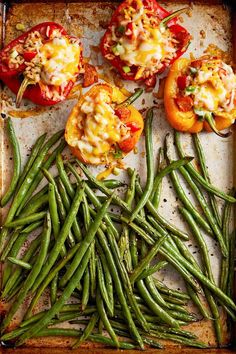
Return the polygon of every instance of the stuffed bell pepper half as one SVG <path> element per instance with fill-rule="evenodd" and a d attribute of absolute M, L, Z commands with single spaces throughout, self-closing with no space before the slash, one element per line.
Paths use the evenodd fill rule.
<path fill-rule="evenodd" d="M 125 0 L 115 11 L 111 19 L 111 21 L 101 41 L 101 50 L 103 55 L 118 71 L 123 78 L 131 81 L 143 80 L 147 86 L 154 87 L 156 80 L 156 74 L 162 72 L 187 50 L 190 40 L 190 35 L 186 29 L 177 23 L 177 17 L 188 9 L 181 9 L 171 14 L 163 8 L 154 0 Z"/>
<path fill-rule="evenodd" d="M 142 115 L 130 104 L 141 95 L 143 89 L 139 89 L 127 99 L 117 88 L 107 84 L 97 84 L 90 89 L 86 94 L 81 97 L 73 109 L 67 121 L 65 133 L 65 138 L 72 152 L 78 159 L 87 164 L 99 165 L 100 164 L 107 164 L 121 158 L 134 149 L 135 146 L 138 141 L 143 130 L 144 125 Z"/>
<path fill-rule="evenodd" d="M 0 79 L 17 95 L 16 104 L 18 107 L 23 97 L 30 99 L 33 102 L 40 105 L 53 105 L 65 99 L 72 88 L 82 68 L 82 49 L 79 38 L 68 35 L 65 29 L 59 24 L 52 22 L 45 22 L 37 25 L 21 35 L 8 44 L 0 53 Z"/>
<path fill-rule="evenodd" d="M 231 132 L 224 133 L 220 131 L 228 128 L 234 123 L 236 116 L 236 77 L 231 66 L 227 64 L 217 57 L 211 57 L 205 56 L 201 58 L 193 60 L 183 58 L 178 59 L 172 66 L 166 80 L 164 92 L 164 102 L 167 118 L 171 126 L 179 131 L 194 133 L 204 130 L 209 132 L 213 131 L 222 137 L 227 137 Z"/>

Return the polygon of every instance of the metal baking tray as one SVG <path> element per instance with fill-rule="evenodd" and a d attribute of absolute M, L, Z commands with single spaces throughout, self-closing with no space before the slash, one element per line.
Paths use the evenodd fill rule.
<path fill-rule="evenodd" d="M 118 80 L 111 73 L 109 64 L 105 63 L 98 50 L 99 42 L 113 11 L 118 3 L 113 1 L 79 1 L 9 1 L 0 3 L 1 32 L 0 37 L 3 46 L 21 33 L 16 28 L 17 23 L 23 23 L 27 29 L 43 21 L 55 21 L 63 25 L 69 33 L 81 37 L 84 50 L 84 56 L 90 59 L 91 63 L 98 67 L 101 79 L 109 82 Z M 174 10 L 189 3 L 191 10 L 191 15 L 181 15 L 181 20 L 193 37 L 191 44 L 185 56 L 191 53 L 196 57 L 201 55 L 210 44 L 216 44 L 219 48 L 228 53 L 232 60 L 236 58 L 236 36 L 235 5 L 229 6 L 222 1 L 213 0 L 191 2 L 187 1 L 160 1 L 168 10 Z M 6 87 L 1 88 L 1 112 L 7 113 L 14 118 L 14 125 L 20 144 L 22 157 L 26 158 L 32 145 L 37 137 L 45 132 L 49 135 L 65 126 L 66 119 L 77 98 L 80 94 L 79 88 L 64 102 L 52 107 L 36 107 L 25 99 L 21 108 L 16 110 L 14 106 L 14 96 Z M 213 184 L 226 191 L 235 184 L 236 171 L 234 161 L 235 141 L 235 132 L 226 140 L 213 135 L 202 132 L 200 137 L 206 153 L 209 171 Z M 136 106 L 141 110 L 154 105 L 157 107 L 154 122 L 154 140 L 155 154 L 162 143 L 166 133 L 171 130 L 164 116 L 163 100 L 156 97 L 159 81 L 153 92 L 147 92 L 137 101 Z M 70 339 L 47 338 L 28 341 L 26 349 L 0 349 L 4 353 L 66 353 Z M 10 180 L 12 168 L 11 154 L 4 128 L 4 119 L 1 118 L 0 141 L 1 146 L 0 163 L 0 183 L 1 193 L 5 190 Z M 167 178 L 163 186 L 162 195 L 162 202 L 159 210 L 168 220 L 184 230 L 185 226 L 176 211 L 176 200 Z M 135 167 L 141 176 L 145 176 L 144 138 L 138 143 L 138 154 L 131 154 L 124 159 L 125 165 Z M 191 325 L 191 329 L 203 340 L 207 341 L 214 348 L 214 342 L 212 328 L 209 321 L 204 320 Z M 214 274 L 217 279 L 219 272 L 219 254 L 215 243 L 207 238 Z M 170 269 L 160 274 L 165 283 L 174 288 L 182 287 L 181 279 Z M 89 344 L 84 348 L 78 349 L 75 353 L 83 352 L 94 353 L 108 353 L 114 351 Z M 166 353 L 195 353 L 195 349 L 182 349 L 168 342 Z M 185 134 L 183 141 L 186 150 L 191 154 L 192 149 L 189 136 Z M 119 85 L 123 85 L 128 90 L 132 92 L 136 84 L 124 82 L 119 79 Z M 222 353 L 226 350 L 213 349 L 204 351 L 208 353 Z M 229 344 L 229 335 L 225 324 L 225 345 Z M 6 309 L 7 305 L 2 303 L 0 307 L 0 313 Z M 118 178 L 125 180 L 126 176 L 124 171 Z M 93 169 L 94 173 L 98 173 L 102 167 Z M 7 210 L 2 211 L 1 217 L 3 220 Z M 150 354 L 157 351 L 151 349 L 146 352 Z M 167 75 L 165 73 L 160 76 L 160 81 Z M 225 322 L 225 317 L 222 312 L 222 321 Z M 193 244 L 191 239 L 188 244 Z"/>

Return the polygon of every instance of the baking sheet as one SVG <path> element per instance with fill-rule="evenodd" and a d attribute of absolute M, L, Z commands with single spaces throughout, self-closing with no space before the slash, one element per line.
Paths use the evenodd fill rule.
<path fill-rule="evenodd" d="M 91 63 L 99 67 L 101 79 L 110 80 L 110 66 L 103 59 L 97 49 L 101 37 L 117 3 L 104 1 L 103 2 L 59 3 L 33 3 L 26 3 L 11 5 L 6 17 L 4 43 L 6 44 L 21 33 L 16 30 L 16 23 L 23 23 L 27 29 L 43 21 L 53 21 L 61 23 L 70 34 L 81 37 L 85 57 L 89 58 Z M 181 21 L 193 36 L 192 42 L 185 57 L 191 53 L 196 57 L 201 55 L 208 46 L 213 43 L 232 57 L 232 34 L 230 12 L 227 7 L 220 5 L 191 4 L 191 15 L 181 15 Z M 24 100 L 19 112 L 32 110 L 32 116 L 24 119 L 14 118 L 14 124 L 20 144 L 22 157 L 26 158 L 30 151 L 32 145 L 38 136 L 46 132 L 50 135 L 65 126 L 68 115 L 76 100 L 72 98 L 53 107 L 47 108 L 40 108 L 35 112 L 35 106 L 28 101 Z M 201 133 L 200 137 L 206 153 L 209 171 L 213 184 L 227 192 L 233 185 L 234 171 L 233 136 L 223 139 L 211 134 Z M 135 104 L 142 112 L 145 108 L 156 105 L 153 137 L 156 157 L 158 148 L 162 145 L 165 134 L 172 130 L 165 119 L 163 100 L 154 97 L 158 90 L 158 83 L 153 92 L 145 93 Z M 169 180 L 165 179 L 162 192 L 162 200 L 159 210 L 168 220 L 182 229 L 186 228 L 177 211 L 177 202 Z M 1 185 L 3 192 L 7 187 L 10 180 L 12 168 L 12 158 L 5 133 L 1 130 L 2 134 L 1 141 Z M 138 143 L 138 154 L 131 154 L 124 159 L 125 165 L 135 167 L 141 176 L 146 176 L 144 138 Z M 191 325 L 191 330 L 195 332 L 201 340 L 208 342 L 210 346 L 215 346 L 212 324 L 208 321 L 204 320 Z M 172 288 L 183 288 L 183 283 L 178 275 L 170 267 L 159 273 L 159 278 Z M 4 88 L 1 93 L 2 101 L 2 112 L 17 116 L 17 112 L 14 106 L 15 97 L 8 89 Z M 206 235 L 214 276 L 217 281 L 219 274 L 219 263 L 220 257 L 216 243 Z M 69 346 L 69 341 L 65 340 L 47 338 L 28 341 L 28 345 L 61 346 Z M 192 148 L 189 135 L 185 135 L 183 139 L 187 154 L 192 155 Z M 163 4 L 167 9 L 172 11 L 183 6 L 183 1 Z M 191 239 L 187 244 L 197 258 L 199 250 Z M 127 90 L 133 91 L 137 84 L 124 82 Z M 222 312 L 222 320 L 225 325 L 225 344 L 229 341 L 224 315 Z M 123 172 L 118 177 L 125 181 L 127 173 Z M 104 168 L 100 167 L 92 170 L 96 173 Z M 166 77 L 166 72 L 159 77 Z M 4 122 L 1 118 L 1 128 Z M 80 96 L 78 91 L 75 95 Z"/>

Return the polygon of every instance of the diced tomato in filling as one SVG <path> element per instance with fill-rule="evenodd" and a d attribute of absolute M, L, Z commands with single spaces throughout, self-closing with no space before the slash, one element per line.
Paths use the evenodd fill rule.
<path fill-rule="evenodd" d="M 120 149 L 125 153 L 127 153 L 133 150 L 135 144 L 135 140 L 134 136 L 132 136 L 122 141 L 118 144 Z"/>
<path fill-rule="evenodd" d="M 125 107 L 119 107 L 121 108 L 117 108 L 115 111 L 115 114 L 118 116 L 121 121 L 125 121 L 126 120 L 130 117 L 131 113 L 129 109 Z"/>
<path fill-rule="evenodd" d="M 37 52 L 35 51 L 29 51 L 27 52 L 23 52 L 23 56 L 26 62 L 27 61 L 31 61 L 37 54 Z"/>
<path fill-rule="evenodd" d="M 188 79 L 187 75 L 182 75 L 177 78 L 177 83 L 178 87 L 180 90 L 184 90 L 187 87 Z"/>
<path fill-rule="evenodd" d="M 129 122 L 131 123 L 126 123 L 126 125 L 129 129 L 130 127 L 130 130 L 132 133 L 136 132 L 141 129 L 135 122 Z"/>
<path fill-rule="evenodd" d="M 192 109 L 194 102 L 193 104 L 193 99 L 189 96 L 177 96 L 179 97 L 175 98 L 175 101 L 180 111 L 185 112 L 187 112 L 191 110 Z"/>

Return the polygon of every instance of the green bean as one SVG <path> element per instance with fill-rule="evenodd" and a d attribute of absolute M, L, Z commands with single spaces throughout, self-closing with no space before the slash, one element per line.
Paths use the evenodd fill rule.
<path fill-rule="evenodd" d="M 35 203 L 37 200 L 43 196 L 48 195 L 48 185 L 47 183 L 44 187 L 39 190 L 40 191 L 34 194 L 33 195 L 22 208 L 22 210 L 25 210 L 25 208 L 30 209 L 30 205 Z M 20 215 L 20 212 L 19 213 Z"/>
<path fill-rule="evenodd" d="M 25 328 L 18 328 L 1 336 L 1 341 L 3 341 L 3 342 L 11 340 L 17 337 L 25 332 Z"/>
<path fill-rule="evenodd" d="M 203 348 L 208 348 L 210 347 L 206 344 L 205 343 L 193 340 L 177 335 L 166 333 L 158 333 L 155 331 L 151 331 L 150 334 L 152 337 L 160 339 L 167 339 L 173 341 L 189 346 L 205 349 Z"/>
<path fill-rule="evenodd" d="M 199 289 L 195 281 L 195 280 L 190 274 L 183 266 L 182 262 L 176 259 L 176 251 L 170 243 L 169 245 L 166 241 L 164 245 L 163 245 L 159 251 L 160 254 L 165 257 L 165 259 L 171 263 L 178 271 L 189 284 L 197 291 L 199 291 Z M 148 244 L 153 245 L 154 243 L 153 239 L 147 236 L 145 232 L 140 228 L 136 227 L 137 226 L 134 227 L 133 223 L 128 224 L 145 240 Z M 163 232 L 162 236 L 163 236 L 167 233 L 164 229 Z M 151 218 L 151 222 L 156 223 L 154 219 L 152 220 Z M 158 226 L 158 224 L 155 225 Z M 168 248 L 167 250 L 167 244 Z M 161 231 L 161 226 L 160 229 Z"/>
<path fill-rule="evenodd" d="M 40 221 L 33 223 L 27 226 L 21 230 L 21 233 L 30 233 L 37 229 L 43 225 L 43 221 L 41 219 Z"/>
<path fill-rule="evenodd" d="M 211 267 L 210 260 L 208 252 L 207 246 L 203 237 L 195 221 L 191 215 L 187 210 L 183 208 L 179 208 L 180 211 L 183 216 L 188 223 L 193 233 L 195 239 L 200 247 L 201 251 L 202 258 L 204 263 L 204 266 L 208 275 L 209 279 L 211 279 L 211 281 L 214 281 L 213 275 Z"/>
<path fill-rule="evenodd" d="M 101 204 L 102 205 L 97 197 L 90 187 L 89 187 L 87 183 L 85 185 L 85 192 L 88 197 L 93 204 L 97 209 L 101 208 Z M 109 216 L 106 214 L 104 217 L 105 223 L 111 227 L 114 234 L 117 240 L 119 239 L 119 234 L 117 230 L 114 226 Z M 73 174 L 78 182 L 81 183 L 82 180 L 80 176 L 74 167 L 69 163 L 67 165 L 69 169 Z M 114 194 L 110 191 L 111 193 L 108 195 L 110 196 Z M 98 183 L 102 185 L 102 183 L 100 182 Z M 93 183 L 94 185 L 94 180 Z"/>
<path fill-rule="evenodd" d="M 150 324 L 151 329 L 158 331 L 160 333 L 167 333 L 172 334 L 181 335 L 184 337 L 191 339 L 196 339 L 196 335 L 195 335 L 191 332 L 180 329 L 169 327 L 158 325 L 154 324 L 156 323 L 151 323 L 153 324 Z M 124 331 L 127 332 L 127 327 L 126 325 L 115 320 L 111 320 L 111 325 L 112 323 L 113 327 Z"/>
<path fill-rule="evenodd" d="M 227 288 L 227 292 L 228 296 L 232 297 L 233 295 L 233 290 L 234 276 L 235 272 L 234 272 L 235 254 L 235 232 L 234 230 L 231 234 L 231 236 L 229 239 L 229 266 L 228 277 Z"/>
<path fill-rule="evenodd" d="M 188 164 L 186 168 L 190 174 L 203 188 L 222 199 L 223 199 L 231 203 L 235 203 L 236 201 L 235 197 L 230 196 L 219 190 L 211 184 L 206 181 L 191 164 Z M 176 147 L 180 156 L 180 157 L 184 158 L 184 154 L 180 141 L 180 133 L 176 131 L 175 130 L 175 135 L 174 133 Z"/>
<path fill-rule="evenodd" d="M 51 283 L 50 290 L 50 296 L 51 306 L 56 302 L 57 298 L 57 293 L 58 277 L 58 272 L 57 274 L 53 279 Z"/>
<path fill-rule="evenodd" d="M 56 163 L 60 178 L 62 182 L 65 187 L 67 192 L 71 199 L 72 197 L 73 199 L 75 192 L 64 168 L 64 166 L 61 154 L 59 153 L 58 152 L 56 159 Z"/>
<path fill-rule="evenodd" d="M 45 263 L 44 268 L 40 275 L 38 277 L 33 287 L 32 292 L 34 292 L 42 282 L 48 275 L 48 274 L 55 262 L 67 237 L 73 223 L 75 217 L 76 217 L 84 192 L 84 184 L 81 185 L 83 186 L 78 186 L 76 192 L 75 196 L 72 202 L 71 208 L 62 227 L 57 239 L 51 251 L 48 256 L 47 262 Z"/>
<path fill-rule="evenodd" d="M 26 176 L 35 160 L 40 152 L 40 151 L 45 140 L 47 134 L 45 133 L 38 138 L 33 146 L 29 157 L 26 163 L 18 181 L 17 186 L 17 190 L 18 190 L 24 181 L 26 177 Z"/>
<path fill-rule="evenodd" d="M 49 209 L 51 217 L 52 223 L 52 228 L 54 237 L 56 240 L 58 236 L 60 231 L 60 222 L 58 214 L 56 199 L 55 192 L 55 186 L 51 183 L 49 183 L 48 193 L 49 205 Z M 64 255 L 65 255 L 64 251 L 63 254 Z"/>
<path fill-rule="evenodd" d="M 47 170 L 50 168 L 54 161 L 58 152 L 62 152 L 66 145 L 66 144 L 63 138 L 60 143 L 52 152 L 47 159 L 42 165 L 32 183 L 25 197 L 17 211 L 16 215 L 20 215 L 19 214 L 24 206 L 26 205 L 39 184 L 43 178 L 43 173 L 42 175 L 41 169 L 43 168 Z"/>
<path fill-rule="evenodd" d="M 82 311 L 86 309 L 89 300 L 89 296 L 90 278 L 90 274 L 87 268 L 86 270 L 83 279 L 82 297 L 81 303 L 81 307 Z"/>
<path fill-rule="evenodd" d="M 190 201 L 181 185 L 178 177 L 176 172 L 172 171 L 170 175 L 171 176 L 171 180 L 174 187 L 176 193 L 178 197 L 183 204 L 185 208 L 189 211 L 198 222 L 200 225 L 208 234 L 213 235 L 213 233 L 209 225 L 206 221 L 201 215 L 198 211 L 193 205 L 191 201 Z"/>
<path fill-rule="evenodd" d="M 200 190 L 197 186 L 192 180 L 190 175 L 189 174 L 186 169 L 181 167 L 179 170 L 182 175 L 189 185 L 193 191 L 196 197 L 199 202 L 204 213 L 219 243 L 222 254 L 225 257 L 227 257 L 227 253 L 228 253 L 222 233 L 217 224 L 216 221 L 211 213 L 204 196 Z"/>
<path fill-rule="evenodd" d="M 157 193 L 158 187 L 164 176 L 168 175 L 169 174 L 173 171 L 187 164 L 194 159 L 192 158 L 194 157 L 188 157 L 188 156 L 176 161 L 173 161 L 167 166 L 158 173 L 154 180 L 153 189 L 154 193 L 152 201 L 153 204 L 153 200 L 154 200 L 158 197 L 154 194 Z"/>
<path fill-rule="evenodd" d="M 141 337 L 135 325 L 128 305 L 125 298 L 120 279 L 118 275 L 116 266 L 114 262 L 113 256 L 110 249 L 105 236 L 103 232 L 99 228 L 97 235 L 98 240 L 105 255 L 112 277 L 114 281 L 114 285 L 116 289 L 117 296 L 122 307 L 123 312 L 125 319 L 126 320 L 132 337 L 137 341 L 141 348 L 143 348 L 143 342 Z"/>
<path fill-rule="evenodd" d="M 76 160 L 78 164 L 81 168 L 87 177 L 91 180 L 93 184 L 97 186 L 98 189 L 108 196 L 113 196 L 113 200 L 114 200 L 121 206 L 123 210 L 131 214 L 132 212 L 131 208 L 127 205 L 127 203 L 120 198 L 117 194 L 113 193 L 107 188 L 99 181 L 94 178 L 94 177 L 86 167 L 78 160 Z M 143 229 L 144 228 L 149 233 L 151 232 L 153 236 L 158 237 L 160 237 L 158 233 L 144 218 L 137 214 L 136 221 L 141 224 Z M 75 170 L 72 166 L 68 164 L 68 165 L 70 169 L 75 175 L 78 179 L 79 181 L 80 176 L 76 176 L 78 175 Z M 98 200 L 94 200 L 94 194 L 93 196 L 90 194 L 89 197 L 94 205 L 97 201 Z M 86 189 L 86 194 L 90 193 L 91 192 L 90 191 Z M 121 216 L 121 219 L 125 221 L 127 223 L 128 221 L 123 218 Z M 111 222 L 111 226 L 109 223 L 109 227 L 113 227 L 114 228 L 113 224 Z M 130 227 L 131 225 L 133 226 L 132 222 L 129 222 Z M 114 232 L 115 230 L 113 230 L 113 234 Z"/>
<path fill-rule="evenodd" d="M 4 207 L 8 202 L 11 198 L 15 192 L 20 175 L 21 167 L 21 160 L 20 149 L 18 141 L 16 136 L 15 133 L 11 118 L 8 117 L 6 121 L 6 126 L 10 143 L 11 143 L 13 151 L 13 162 L 14 160 L 13 175 L 10 184 L 7 190 L 1 199 L 1 207 Z"/>
<path fill-rule="evenodd" d="M 223 213 L 222 231 L 223 235 L 224 241 L 228 250 L 229 250 L 229 232 L 230 220 L 231 208 L 231 204 L 227 202 L 226 201 Z M 229 254 L 227 258 L 223 258 L 221 262 L 221 268 L 220 283 L 220 287 L 222 290 L 222 291 L 226 292 L 227 283 L 228 279 L 229 263 Z"/>
<path fill-rule="evenodd" d="M 11 221 L 16 213 L 19 214 L 29 196 L 29 192 L 31 193 L 30 196 L 35 190 L 39 182 L 36 185 L 36 181 L 40 181 L 39 177 L 40 173 L 40 168 L 46 164 L 44 160 L 49 150 L 60 138 L 63 135 L 64 131 L 59 131 L 52 136 L 46 143 L 40 151 L 39 155 L 37 157 L 28 172 L 14 199 L 8 214 L 6 221 L 7 222 Z M 50 156 L 46 162 L 50 159 L 51 162 Z"/>
<path fill-rule="evenodd" d="M 93 334 L 88 337 L 89 340 L 93 342 L 97 342 L 105 344 L 111 346 L 115 347 L 116 345 L 116 343 L 112 340 L 111 339 L 101 335 L 97 334 Z M 136 348 L 135 345 L 129 342 L 119 341 L 119 348 L 122 349 L 134 349 Z"/>
<path fill-rule="evenodd" d="M 162 186 L 162 179 L 161 179 L 155 191 L 153 188 L 152 194 L 153 192 L 152 203 L 156 210 L 157 209 L 160 203 L 161 192 Z M 162 162 L 163 148 L 159 148 L 158 155 L 157 172 L 158 173 L 160 173 L 161 169 Z"/>
<path fill-rule="evenodd" d="M 158 279 L 154 278 L 154 281 L 157 288 L 164 294 L 168 296 L 171 296 L 175 298 L 181 300 L 186 301 L 190 300 L 189 295 L 183 292 L 176 290 L 174 290 L 169 288 L 160 281 Z"/>
<path fill-rule="evenodd" d="M 157 304 L 152 298 L 148 292 L 144 284 L 143 280 L 141 280 L 136 283 L 138 290 L 140 293 L 142 297 L 152 311 L 154 313 L 159 317 L 160 317 L 167 323 L 171 326 L 175 327 L 179 327 L 179 326 L 178 322 L 168 315 L 168 313 L 162 309 L 162 307 Z M 137 267 L 138 260 L 137 255 L 137 242 L 133 238 L 133 243 L 132 248 L 133 246 L 132 257 L 133 267 Z"/>
<path fill-rule="evenodd" d="M 164 322 L 173 327 L 179 327 L 179 323 L 160 306 L 156 303 L 150 295 L 143 281 L 144 280 L 141 280 L 137 282 L 137 288 L 143 298 L 145 302 L 154 314 L 155 314 L 163 320 Z"/>
<path fill-rule="evenodd" d="M 66 256 L 59 261 L 51 270 L 48 276 L 41 285 L 38 289 L 37 292 L 33 298 L 28 308 L 24 318 L 27 319 L 29 318 L 33 309 L 36 305 L 39 299 L 43 292 L 50 283 L 57 275 L 60 270 L 68 263 L 70 259 L 72 259 L 75 254 L 79 248 L 81 244 L 77 244 L 67 252 Z"/>
<path fill-rule="evenodd" d="M 98 283 L 100 291 L 101 296 L 107 308 L 109 316 L 113 316 L 114 315 L 114 311 L 110 303 L 108 294 L 106 288 L 104 277 L 104 273 L 101 262 L 99 258 L 97 258 L 97 273 Z"/>
<path fill-rule="evenodd" d="M 2 290 L 1 298 L 6 298 L 8 293 L 10 292 L 13 287 L 17 282 L 18 281 L 22 271 L 22 269 L 18 268 L 20 269 L 16 269 L 12 275 L 8 280 L 5 286 L 3 292 Z M 28 262 L 37 249 L 40 243 L 40 237 L 37 237 L 37 238 L 33 240 L 25 254 L 22 258 L 22 261 L 27 262 Z M 19 249 L 21 246 L 20 244 Z M 23 241 L 24 243 L 24 238 Z"/>
<path fill-rule="evenodd" d="M 22 233 L 20 234 L 19 234 L 12 247 L 9 253 L 10 256 L 16 258 L 20 249 L 29 235 L 29 233 Z M 2 290 L 4 288 L 8 280 L 11 275 L 12 269 L 12 264 L 11 264 L 8 262 L 5 266 L 3 270 L 1 286 L 2 286 Z"/>
<path fill-rule="evenodd" d="M 157 211 L 153 205 L 149 200 L 146 204 L 146 206 L 148 210 L 152 215 L 160 224 L 161 226 L 165 228 L 172 233 L 186 240 L 188 240 L 188 235 L 182 231 L 177 229 L 175 226 L 175 225 L 170 224 L 169 221 L 166 221 L 165 218 L 160 215 Z M 142 193 L 142 189 L 140 184 L 136 178 L 136 191 L 140 196 Z"/>
<path fill-rule="evenodd" d="M 100 252 L 100 257 L 103 269 L 104 269 L 104 272 L 105 284 L 108 296 L 109 302 L 111 308 L 111 312 L 114 313 L 114 301 L 113 288 L 112 277 L 110 273 L 106 258 L 103 253 L 100 245 L 98 244 L 97 243 L 97 247 L 100 248 L 99 254 Z"/>
<path fill-rule="evenodd" d="M 136 280 L 139 281 L 137 280 L 145 279 L 147 277 L 152 275 L 157 272 L 163 268 L 167 265 L 168 265 L 168 262 L 164 261 L 161 261 L 159 262 L 153 266 L 151 266 L 145 270 L 138 276 Z"/>
<path fill-rule="evenodd" d="M 195 291 L 190 285 L 186 284 L 186 288 L 190 297 L 192 301 L 199 311 L 202 316 L 207 319 L 211 319 L 211 318 L 207 310 L 204 305 L 200 299 L 198 295 Z"/>
<path fill-rule="evenodd" d="M 146 155 L 147 175 L 147 179 L 145 187 L 142 196 L 133 210 L 131 215 L 130 217 L 130 221 L 133 221 L 136 217 L 142 208 L 144 207 L 150 196 L 153 188 L 154 172 L 153 152 L 152 131 L 153 112 L 153 108 L 152 108 L 148 110 L 145 121 L 145 141 Z"/>
<path fill-rule="evenodd" d="M 104 326 L 111 338 L 116 344 L 117 348 L 119 348 L 119 342 L 117 337 L 111 325 L 105 310 L 101 293 L 99 289 L 98 288 L 96 295 L 96 302 L 98 313 L 102 321 Z"/>
<path fill-rule="evenodd" d="M 125 224 L 123 224 L 123 228 L 119 241 L 119 246 L 121 257 L 121 258 L 126 264 L 127 271 L 130 272 L 132 267 L 131 262 L 131 258 L 129 246 L 129 227 Z M 137 174 L 135 170 L 131 170 L 133 171 L 130 171 L 131 181 L 130 179 L 130 184 L 127 189 L 126 193 L 125 200 L 129 207 L 131 207 L 135 194 L 135 184 L 136 176 Z"/>
<path fill-rule="evenodd" d="M 82 331 L 68 328 L 67 329 L 61 328 L 46 328 L 48 329 L 44 329 L 37 333 L 37 337 L 53 336 L 57 336 L 62 337 L 62 336 L 71 337 L 77 337 L 82 334 Z M 90 334 L 88 338 L 88 340 L 92 342 L 96 342 L 104 344 L 111 346 L 116 346 L 116 343 L 111 339 L 105 336 L 97 334 Z M 135 345 L 132 344 L 132 343 L 120 341 L 119 344 L 119 348 L 122 349 L 135 349 Z"/>
<path fill-rule="evenodd" d="M 19 339 L 17 343 L 19 345 L 23 344 L 26 340 L 36 335 L 37 333 L 48 325 L 53 317 L 59 312 L 65 303 L 70 297 L 74 290 L 76 286 L 81 279 L 87 266 L 90 255 L 90 250 L 88 249 L 82 260 L 80 267 L 79 266 L 68 283 L 66 287 L 63 291 L 60 297 L 56 302 L 39 321 L 31 326 L 31 328 L 26 331 Z"/>
<path fill-rule="evenodd" d="M 58 211 L 59 212 L 60 220 L 61 220 L 63 224 L 66 218 L 66 210 L 62 199 L 57 187 L 57 185 L 54 178 L 51 173 L 47 170 L 43 168 L 42 169 L 43 175 L 45 176 L 49 183 L 53 184 L 54 185 L 56 201 L 57 201 Z M 73 247 L 75 244 L 75 240 L 71 230 L 70 230 L 68 234 L 67 240 L 70 247 Z"/>
<path fill-rule="evenodd" d="M 89 286 L 90 286 L 91 293 L 91 297 L 95 299 L 96 295 L 96 264 L 95 245 L 93 241 L 90 247 L 91 249 L 91 257 L 89 261 L 89 266 L 90 282 Z M 86 196 L 84 196 L 83 199 L 82 207 L 84 219 L 84 223 L 86 232 L 88 231 L 91 220 L 89 208 Z"/>
<path fill-rule="evenodd" d="M 108 227 L 108 231 L 107 233 L 108 239 L 114 259 L 120 275 L 124 285 L 124 289 L 125 289 L 128 300 L 132 308 L 133 309 L 138 320 L 145 331 L 148 331 L 149 329 L 148 325 L 142 313 L 139 308 L 135 298 L 133 294 L 133 291 L 129 276 L 125 267 L 122 261 L 121 260 L 118 246 L 115 239 L 112 234 L 111 230 Z"/>
<path fill-rule="evenodd" d="M 40 212 L 29 215 L 29 216 L 16 219 L 14 221 L 6 223 L 5 226 L 6 227 L 14 228 L 19 226 L 23 226 L 27 224 L 30 224 L 39 220 L 43 219 L 45 217 L 46 213 L 45 211 L 41 212 Z"/>
<path fill-rule="evenodd" d="M 149 251 L 147 255 L 143 258 L 139 264 L 133 271 L 130 277 L 131 284 L 132 282 L 133 284 L 136 280 L 148 266 L 151 261 L 156 255 L 159 252 L 160 248 L 168 235 L 165 235 L 165 236 L 159 239 Z"/>
<path fill-rule="evenodd" d="M 39 254 L 35 263 L 31 271 L 22 286 L 16 300 L 15 300 L 10 309 L 7 315 L 4 319 L 1 326 L 2 330 L 3 331 L 9 324 L 12 318 L 17 310 L 24 300 L 28 292 L 32 287 L 44 264 L 45 260 L 47 256 L 47 251 L 49 246 L 51 231 L 51 222 L 49 213 L 48 212 L 45 218 L 44 228 L 43 232 L 41 236 L 41 245 Z"/>
<path fill-rule="evenodd" d="M 81 261 L 85 253 L 93 241 L 97 231 L 107 210 L 111 201 L 111 196 L 102 206 L 102 207 L 97 214 L 95 220 L 94 218 L 94 222 L 90 224 L 88 231 L 84 238 L 81 242 L 80 247 L 72 262 L 61 279 L 59 283 L 60 287 L 62 287 L 66 284 L 80 264 Z"/>
<path fill-rule="evenodd" d="M 161 294 L 163 298 L 166 302 L 166 303 L 171 304 L 182 306 L 185 306 L 187 302 L 185 301 L 187 300 L 185 300 L 170 296 L 171 295 L 166 295 L 165 291 L 165 289 L 163 293 L 163 289 L 161 286 L 159 289 L 155 281 L 156 280 L 153 276 L 153 280 L 157 289 Z M 170 289 L 168 290 L 172 291 L 174 290 Z"/>
<path fill-rule="evenodd" d="M 201 272 L 198 270 L 189 262 L 183 257 L 177 253 L 175 254 L 176 260 L 180 261 L 184 268 L 188 271 L 197 279 L 204 285 L 221 300 L 225 303 L 226 306 L 234 310 L 236 310 L 236 306 L 233 301 L 214 284 Z M 166 248 L 167 251 L 170 250 L 169 245 Z"/>
<path fill-rule="evenodd" d="M 11 250 L 15 242 L 18 238 L 20 236 L 21 230 L 20 228 L 16 228 L 10 236 L 8 243 L 6 244 L 1 256 L 1 261 L 4 261 Z"/>
<path fill-rule="evenodd" d="M 153 277 L 147 277 L 144 281 L 144 285 L 145 285 L 148 291 L 154 300 L 158 305 L 163 307 L 163 309 L 165 309 L 168 313 L 167 309 L 170 308 L 168 304 L 165 301 L 155 286 L 154 282 L 152 278 Z"/>
<path fill-rule="evenodd" d="M 198 134 L 192 134 L 193 140 L 195 147 L 202 172 L 202 174 L 205 179 L 208 183 L 211 183 L 208 171 L 206 164 L 206 161 L 204 153 Z M 218 208 L 217 201 L 214 195 L 211 195 L 209 192 L 209 197 L 214 216 L 220 228 L 221 228 L 222 224 L 222 223 Z"/>
<path fill-rule="evenodd" d="M 28 270 L 31 270 L 32 268 L 32 266 L 30 264 L 23 261 L 19 259 L 17 259 L 13 257 L 7 257 L 8 260 L 12 263 L 19 266 L 24 268 Z"/>
<path fill-rule="evenodd" d="M 48 196 L 49 195 L 45 194 L 39 197 L 35 200 L 25 206 L 22 211 L 19 215 L 18 218 L 24 217 L 34 213 L 41 209 L 46 209 L 44 208 L 48 206 Z"/>
<path fill-rule="evenodd" d="M 69 211 L 71 202 L 70 201 L 69 197 L 68 197 L 66 189 L 60 178 L 58 180 L 58 188 L 62 201 L 67 212 Z M 72 225 L 72 227 L 73 233 L 79 243 L 82 239 L 82 236 L 79 224 L 77 220 L 77 218 L 76 217 Z"/>
<path fill-rule="evenodd" d="M 74 343 L 72 347 L 73 349 L 78 348 L 81 344 L 83 342 L 87 339 L 92 332 L 99 318 L 98 312 L 97 314 L 95 311 L 94 315 L 93 313 L 88 324 L 84 330 L 83 333 L 79 339 L 79 340 Z"/>
<path fill-rule="evenodd" d="M 14 197 L 13 201 L 6 218 L 5 223 L 11 222 L 15 216 L 16 212 L 20 212 L 24 205 L 23 201 L 32 185 L 34 181 L 38 176 L 40 167 L 42 166 L 45 157 L 48 151 L 52 145 L 56 143 L 63 133 L 63 131 L 59 131 L 59 132 L 53 135 L 44 146 L 41 150 L 40 153 L 32 165 L 25 179 L 21 186 Z M 0 233 L 0 245 L 4 244 L 3 240 L 4 240 L 8 233 L 8 228 L 3 227 Z M 35 186 L 33 190 L 35 190 Z"/>

